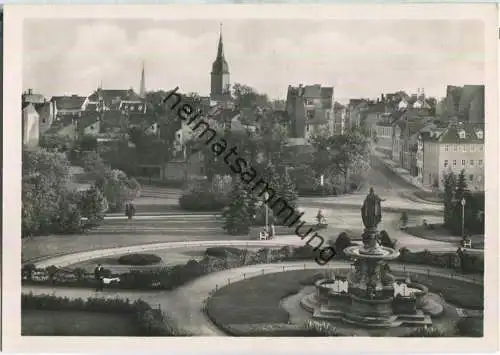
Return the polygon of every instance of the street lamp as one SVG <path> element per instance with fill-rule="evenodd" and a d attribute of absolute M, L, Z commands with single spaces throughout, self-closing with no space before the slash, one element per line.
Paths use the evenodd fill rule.
<path fill-rule="evenodd" d="M 462 198 L 460 202 L 462 206 L 462 230 L 461 228 L 462 233 L 462 237 L 466 236 L 465 235 L 464 230 L 464 213 L 466 201 L 465 198 Z"/>
<path fill-rule="evenodd" d="M 268 229 L 268 208 L 267 203 L 269 196 L 268 192 L 265 192 L 264 195 L 265 200 L 264 204 L 265 212 L 265 230 L 267 233 Z"/>

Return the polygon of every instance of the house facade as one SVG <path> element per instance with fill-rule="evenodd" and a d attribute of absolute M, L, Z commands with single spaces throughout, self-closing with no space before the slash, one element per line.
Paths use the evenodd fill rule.
<path fill-rule="evenodd" d="M 291 137 L 296 138 L 304 138 L 309 139 L 311 136 L 319 134 L 333 134 L 334 120 L 334 103 L 333 99 L 334 87 L 322 87 L 320 84 L 305 86 L 301 84 L 297 87 L 289 86 L 287 91 L 286 110 L 290 120 L 291 130 Z"/>
<path fill-rule="evenodd" d="M 84 109 L 83 105 L 86 99 L 85 97 L 76 95 L 69 96 L 53 96 L 50 100 L 50 116 L 53 121 L 59 121 L 66 117 L 70 117 L 77 118 L 81 116 L 81 113 Z"/>
<path fill-rule="evenodd" d="M 430 130 L 427 132 L 421 132 L 418 138 L 419 157 L 421 157 L 419 164 L 421 167 L 420 182 L 425 186 L 443 188 L 443 179 L 446 173 L 452 172 L 458 175 L 463 169 L 470 190 L 484 190 L 484 176 L 485 166 L 484 161 L 485 157 L 484 150 L 484 125 L 481 123 L 455 123 L 446 128 Z"/>

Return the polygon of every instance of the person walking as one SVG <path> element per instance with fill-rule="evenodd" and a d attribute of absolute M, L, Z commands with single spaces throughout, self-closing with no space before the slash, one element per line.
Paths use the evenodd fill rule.
<path fill-rule="evenodd" d="M 96 291 L 103 291 L 104 284 L 102 283 L 104 282 L 103 277 L 103 268 L 101 264 L 98 264 L 94 270 L 95 280 L 96 278 L 97 284 Z"/>

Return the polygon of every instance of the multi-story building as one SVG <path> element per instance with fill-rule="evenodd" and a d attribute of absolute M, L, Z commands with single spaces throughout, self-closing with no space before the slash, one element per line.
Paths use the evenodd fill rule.
<path fill-rule="evenodd" d="M 290 120 L 291 130 L 291 137 L 296 138 L 305 138 L 307 139 L 316 134 L 333 134 L 333 127 L 334 115 L 333 111 L 334 105 L 333 97 L 334 87 L 322 87 L 320 84 L 305 86 L 301 84 L 297 87 L 288 86 L 286 105 L 287 113 Z"/>
<path fill-rule="evenodd" d="M 418 137 L 417 151 L 418 153 L 418 169 L 417 174 L 418 178 L 422 184 L 431 187 L 443 188 L 443 178 L 446 173 L 453 172 L 458 175 L 463 169 L 467 180 L 469 189 L 474 190 L 484 190 L 484 124 L 480 123 L 454 123 L 445 128 L 436 128 L 421 132 Z"/>
<path fill-rule="evenodd" d="M 349 122 L 348 120 L 349 116 L 347 111 L 347 107 L 335 101 L 334 106 L 334 119 L 332 120 L 333 126 L 331 129 L 334 135 L 341 135 L 345 133 L 349 128 Z"/>

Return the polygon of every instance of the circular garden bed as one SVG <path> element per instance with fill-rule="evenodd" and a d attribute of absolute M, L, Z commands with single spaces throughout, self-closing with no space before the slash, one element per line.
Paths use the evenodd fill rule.
<path fill-rule="evenodd" d="M 233 283 L 218 290 L 211 296 L 206 305 L 206 313 L 214 324 L 229 335 L 238 336 L 315 336 L 305 327 L 299 324 L 289 324 L 289 313 L 280 305 L 283 299 L 297 293 L 306 286 L 313 285 L 316 280 L 324 277 L 324 270 L 296 270 L 259 276 Z M 481 309 L 484 301 L 483 286 L 443 277 L 413 274 L 412 279 L 428 287 L 430 292 L 440 294 L 449 304 L 460 307 L 472 309 Z M 462 321 L 457 324 L 457 336 L 478 336 L 476 335 L 465 335 L 459 326 Z"/>
<path fill-rule="evenodd" d="M 162 258 L 154 254 L 141 254 L 138 253 L 134 254 L 129 254 L 121 256 L 117 260 L 119 264 L 124 265 L 141 266 L 154 265 L 162 262 Z"/>

